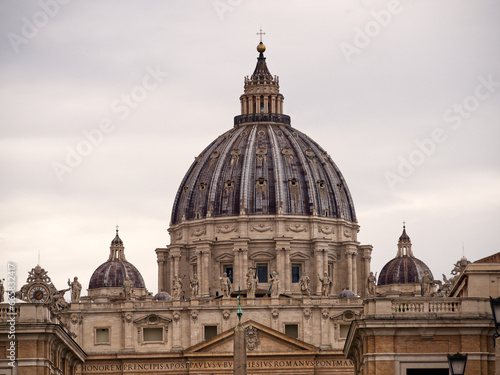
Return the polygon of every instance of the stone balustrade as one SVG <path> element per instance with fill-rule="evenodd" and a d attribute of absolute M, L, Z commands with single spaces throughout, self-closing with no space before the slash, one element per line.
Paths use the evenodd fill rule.
<path fill-rule="evenodd" d="M 395 314 L 404 314 L 411 313 L 409 314 L 420 313 L 456 313 L 460 312 L 461 303 L 457 301 L 436 301 L 414 302 L 402 301 L 404 302 L 397 301 L 393 301 L 392 306 L 393 310 Z"/>
<path fill-rule="evenodd" d="M 469 316 L 491 316 L 491 310 L 488 299 L 482 298 L 432 298 L 416 297 L 410 298 L 401 297 L 397 298 L 383 298 L 369 299 L 364 302 L 364 315 L 373 317 L 380 316 L 391 316 L 395 318 L 402 318 L 412 316 L 423 316 L 428 315 L 464 317 Z"/>

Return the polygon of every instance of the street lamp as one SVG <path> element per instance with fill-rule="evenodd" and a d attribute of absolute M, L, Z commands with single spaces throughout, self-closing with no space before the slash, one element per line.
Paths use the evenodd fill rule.
<path fill-rule="evenodd" d="M 467 354 L 463 354 L 457 353 L 453 355 L 447 354 L 449 355 L 447 355 L 451 372 L 452 375 L 464 375 L 467 359 Z"/>
<path fill-rule="evenodd" d="M 498 331 L 498 329 L 500 326 L 500 322 L 498 321 L 500 318 L 500 297 L 495 299 L 493 299 L 490 295 L 490 303 L 493 316 L 495 325 L 495 333 L 493 334 L 494 346 L 496 345 L 496 340 L 500 335 Z"/>

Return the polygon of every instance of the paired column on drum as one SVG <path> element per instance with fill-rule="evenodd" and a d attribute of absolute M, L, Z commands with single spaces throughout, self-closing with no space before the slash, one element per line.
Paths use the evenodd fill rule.
<path fill-rule="evenodd" d="M 232 239 L 233 243 L 233 252 L 234 256 L 233 267 L 233 290 L 246 289 L 246 275 L 248 268 L 248 246 L 249 238 L 236 238 Z"/>
<path fill-rule="evenodd" d="M 358 289 L 357 282 L 357 250 L 355 245 L 347 245 L 347 250 L 346 248 L 345 252 L 347 263 L 347 287 L 351 290 L 356 294 Z"/>
<path fill-rule="evenodd" d="M 169 291 L 168 284 L 169 277 L 168 266 L 168 257 L 169 253 L 168 249 L 164 248 L 157 248 L 156 251 L 157 255 L 158 271 L 158 291 Z"/>
<path fill-rule="evenodd" d="M 168 268 L 168 272 L 164 272 L 162 276 L 159 276 L 159 282 L 162 287 L 164 291 L 171 293 L 171 282 L 174 276 L 179 274 L 180 263 L 181 255 L 181 246 L 174 245 L 169 247 L 167 252 L 164 253 L 163 259 L 158 258 L 158 262 L 162 261 L 164 269 L 167 270 Z M 168 264 L 165 264 L 168 258 Z"/>
<path fill-rule="evenodd" d="M 291 264 L 290 257 L 291 243 L 292 237 L 274 237 L 275 242 L 276 260 L 276 271 L 279 272 L 280 286 L 280 293 L 289 294 L 291 293 Z"/>
<path fill-rule="evenodd" d="M 364 276 L 365 284 L 366 286 L 366 281 L 369 276 L 370 272 L 371 259 L 372 247 L 371 245 L 363 245 L 365 246 L 360 246 L 360 250 L 364 251 L 363 252 L 364 272 Z M 365 294 L 361 294 L 365 296 L 366 296 L 367 291 L 365 289 Z"/>
<path fill-rule="evenodd" d="M 328 272 L 328 241 L 324 239 L 315 239 L 314 244 L 315 274 L 313 280 L 317 281 L 316 282 L 315 294 L 321 295 L 321 285 L 320 278 L 324 278 L 324 272 Z M 329 275 L 333 278 L 334 280 L 333 275 Z"/>
<path fill-rule="evenodd" d="M 210 262 L 211 256 L 211 249 L 209 241 L 201 241 L 197 243 L 197 252 L 196 254 L 198 263 L 197 266 L 197 274 L 200 288 L 199 293 L 200 297 L 209 297 L 210 295 L 211 266 Z"/>

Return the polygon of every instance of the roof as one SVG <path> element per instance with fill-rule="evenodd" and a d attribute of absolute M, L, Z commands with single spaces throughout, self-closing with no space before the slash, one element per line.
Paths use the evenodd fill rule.
<path fill-rule="evenodd" d="M 420 260 L 412 256 L 401 256 L 393 259 L 384 266 L 378 278 L 378 285 L 404 284 L 419 283 L 426 270 L 427 270 L 432 278 L 432 273 L 426 264 Z"/>
<path fill-rule="evenodd" d="M 282 114 L 282 96 L 279 92 L 278 77 L 272 77 L 267 67 L 264 55 L 261 51 L 252 78 L 245 78 L 245 92 L 240 99 L 242 103 L 242 114 L 235 117 L 235 126 L 210 143 L 195 159 L 179 186 L 172 211 L 171 224 L 175 225 L 182 221 L 225 216 L 281 214 L 288 215 L 316 215 L 321 217 L 338 218 L 353 222 L 357 222 L 353 202 L 346 183 L 340 171 L 326 151 L 308 136 L 290 126 L 289 116 Z"/>
<path fill-rule="evenodd" d="M 498 252 L 496 253 L 491 255 L 484 258 L 482 258 L 472 263 L 500 263 L 500 252 Z"/>
<path fill-rule="evenodd" d="M 142 276 L 135 266 L 126 260 L 124 253 L 124 246 L 122 241 L 118 234 L 118 229 L 117 227 L 115 236 L 111 243 L 108 261 L 100 265 L 94 272 L 89 281 L 89 289 L 93 289 L 113 287 L 122 287 L 127 277 L 133 282 L 135 288 L 145 288 L 145 284 Z"/>
<path fill-rule="evenodd" d="M 113 261 L 108 261 L 100 265 L 94 272 L 90 279 L 89 285 L 89 289 L 105 288 L 110 287 L 122 287 L 127 276 L 134 284 L 134 288 L 145 288 L 145 284 L 142 276 L 135 266 L 127 261 L 121 260 L 111 260 Z"/>

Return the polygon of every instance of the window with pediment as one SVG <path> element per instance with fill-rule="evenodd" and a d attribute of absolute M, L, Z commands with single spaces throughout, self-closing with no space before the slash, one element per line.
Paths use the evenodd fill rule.
<path fill-rule="evenodd" d="M 150 314 L 146 316 L 135 320 L 134 323 L 137 328 L 138 339 L 139 343 L 143 345 L 150 344 L 166 344 L 167 340 L 168 326 L 171 321 L 170 319 L 156 314 Z"/>

